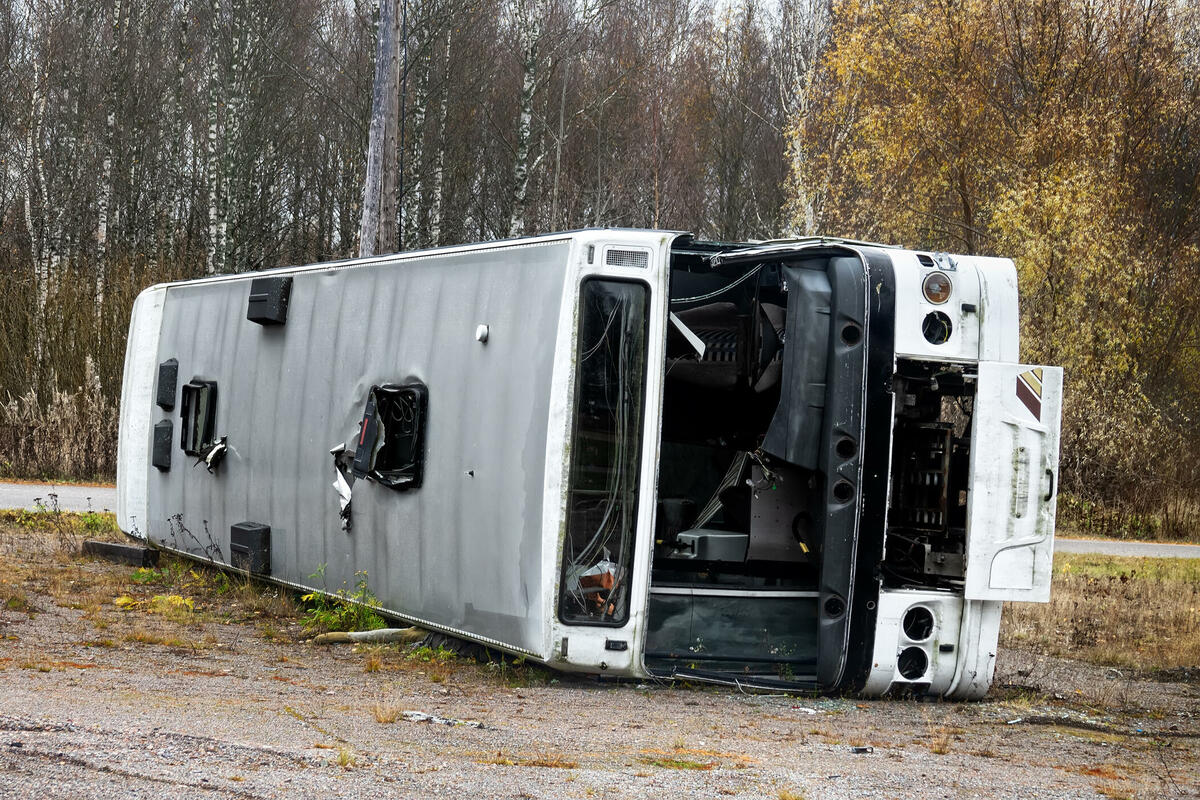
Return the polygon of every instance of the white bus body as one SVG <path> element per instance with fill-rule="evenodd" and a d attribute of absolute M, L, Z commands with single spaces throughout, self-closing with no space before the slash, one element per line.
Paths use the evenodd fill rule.
<path fill-rule="evenodd" d="M 933 254 L 835 239 L 739 244 L 700 242 L 677 232 L 599 229 L 158 285 L 142 291 L 133 309 L 124 373 L 118 477 L 120 527 L 164 549 L 248 571 L 296 588 L 333 591 L 365 580 L 384 614 L 540 661 L 561 670 L 880 694 L 902 691 L 964 699 L 984 695 L 992 679 L 1002 602 L 1049 599 L 1062 370 L 1019 364 L 1016 272 L 1008 259 Z"/>

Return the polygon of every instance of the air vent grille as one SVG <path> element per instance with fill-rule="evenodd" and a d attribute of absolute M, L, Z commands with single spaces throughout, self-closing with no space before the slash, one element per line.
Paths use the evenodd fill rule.
<path fill-rule="evenodd" d="M 606 251 L 605 262 L 607 266 L 646 268 L 648 265 L 648 253 L 643 251 L 620 249 L 610 249 Z"/>
<path fill-rule="evenodd" d="M 917 256 L 919 262 L 924 266 L 928 268 L 934 268 L 936 265 L 934 259 L 929 255 L 922 253 L 918 253 Z"/>

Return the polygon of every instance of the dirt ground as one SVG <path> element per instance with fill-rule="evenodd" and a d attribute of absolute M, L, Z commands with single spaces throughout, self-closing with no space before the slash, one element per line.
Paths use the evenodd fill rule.
<path fill-rule="evenodd" d="M 1001 652 L 995 691 L 987 701 L 971 704 L 743 694 L 734 691 L 571 678 L 524 665 L 480 664 L 427 648 L 320 646 L 308 642 L 291 596 L 242 584 L 178 561 L 151 572 L 66 555 L 82 533 L 0 523 L 0 798 L 418 797 L 555 798 L 751 797 L 756 798 L 1159 798 L 1200 796 L 1200 676 L 1180 669 L 1171 681 L 1015 650 Z"/>

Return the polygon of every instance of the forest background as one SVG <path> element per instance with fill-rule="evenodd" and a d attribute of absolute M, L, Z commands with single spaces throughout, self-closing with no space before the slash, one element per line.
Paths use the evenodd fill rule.
<path fill-rule="evenodd" d="M 384 20 L 399 42 L 389 98 L 398 121 L 383 137 L 394 168 L 383 175 L 380 225 L 361 239 L 381 4 L 368 0 L 0 0 L 0 477 L 111 478 L 114 472 L 117 413 L 129 310 L 138 291 L 154 282 L 589 226 L 676 228 L 720 240 L 823 234 L 880 241 L 929 250 L 1014 257 L 1021 277 L 1023 360 L 1066 367 L 1060 517 L 1075 532 L 1200 540 L 1200 16 L 1189 0 L 604 0 L 383 0 Z"/>

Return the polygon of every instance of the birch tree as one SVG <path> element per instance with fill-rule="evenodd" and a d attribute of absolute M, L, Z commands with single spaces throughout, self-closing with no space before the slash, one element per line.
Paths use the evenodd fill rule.
<path fill-rule="evenodd" d="M 366 162 L 361 221 L 359 229 L 359 256 L 368 256 L 376 254 L 380 223 L 384 163 L 387 156 L 385 146 L 389 109 L 395 108 L 389 97 L 399 91 L 392 79 L 397 42 L 395 34 L 396 0 L 380 0 L 377 27 L 377 40 L 369 138 Z"/>

